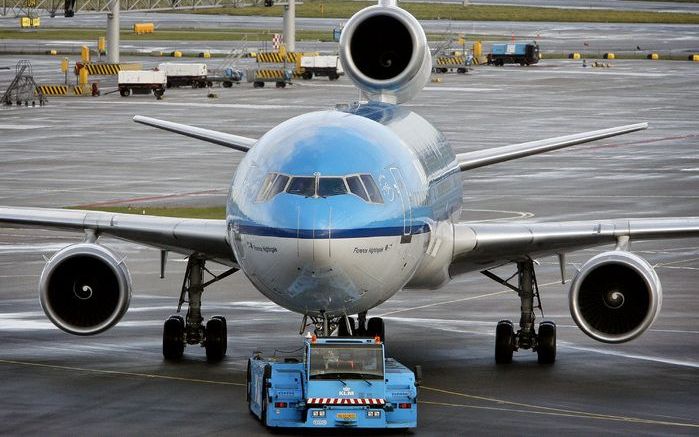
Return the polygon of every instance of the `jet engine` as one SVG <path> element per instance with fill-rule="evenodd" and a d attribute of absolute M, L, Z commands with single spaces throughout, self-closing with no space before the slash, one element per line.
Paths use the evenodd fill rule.
<path fill-rule="evenodd" d="M 345 73 L 366 95 L 369 100 L 376 100 L 392 103 L 400 103 L 410 100 L 423 88 L 429 79 L 431 71 L 431 57 L 425 34 L 419 22 L 409 13 L 399 7 L 378 5 L 366 8 L 358 12 L 348 21 L 343 29 L 340 41 L 340 59 Z"/>
<path fill-rule="evenodd" d="M 609 343 L 620 343 L 632 340 L 647 330 L 652 324 L 659 313 L 662 301 L 662 288 L 656 273 L 650 264 L 644 259 L 632 253 L 616 250 L 597 255 L 584 264 L 571 283 L 569 301 L 572 317 L 581 330 L 590 337 L 599 341 Z"/>
<path fill-rule="evenodd" d="M 92 243 L 81 243 L 64 248 L 52 257 L 42 271 L 39 284 L 40 300 L 47 317 L 59 328 L 69 333 L 79 335 L 91 335 L 99 333 L 111 327 L 119 321 L 128 309 L 131 293 L 131 278 L 122 258 L 118 257 L 110 250 L 100 245 Z"/>

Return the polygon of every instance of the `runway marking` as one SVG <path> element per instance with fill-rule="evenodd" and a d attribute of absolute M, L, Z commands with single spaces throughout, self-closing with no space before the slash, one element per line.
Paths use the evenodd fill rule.
<path fill-rule="evenodd" d="M 592 352 L 600 354 L 646 361 L 679 366 L 699 369 L 699 363 L 690 361 L 685 361 L 666 358 L 648 356 L 622 352 L 609 350 L 605 350 L 589 347 L 576 346 L 567 342 L 559 342 L 559 346 L 585 352 Z"/>
<path fill-rule="evenodd" d="M 384 317 L 388 315 L 420 309 L 442 305 L 478 299 L 486 297 L 494 296 L 513 292 L 508 289 L 476 296 L 471 296 L 463 298 L 448 301 L 432 303 L 414 307 L 392 311 L 391 311 L 374 316 L 376 317 Z M 556 281 L 543 284 L 539 284 L 540 289 L 541 288 L 546 286 L 560 284 L 560 281 Z"/>
<path fill-rule="evenodd" d="M 37 363 L 9 360 L 0 360 L 0 364 L 17 365 L 21 366 L 47 368 L 50 369 L 99 374 L 117 376 L 125 376 L 152 379 L 170 380 L 174 381 L 199 383 L 217 385 L 236 386 L 245 387 L 247 384 L 240 383 L 221 381 L 206 380 L 202 379 L 178 377 L 162 375 L 131 372 L 116 371 L 99 369 L 93 369 Z"/>
<path fill-rule="evenodd" d="M 657 420 L 618 416 L 613 416 L 599 415 L 595 413 L 577 412 L 564 412 L 567 410 L 561 410 L 561 412 L 553 411 L 542 411 L 492 407 L 429 401 L 425 401 L 419 400 L 418 404 L 434 405 L 496 411 L 502 411 L 514 413 L 534 414 L 564 417 L 569 417 L 600 420 L 604 420 L 631 423 L 637 423 L 653 425 L 674 426 L 680 427 L 699 428 L 699 425 L 677 422 L 655 421 Z M 548 407 L 529 406 L 523 403 L 523 406 L 530 408 L 538 408 L 547 409 Z M 497 402 L 509 403 L 504 401 L 500 401 L 492 400 Z"/>

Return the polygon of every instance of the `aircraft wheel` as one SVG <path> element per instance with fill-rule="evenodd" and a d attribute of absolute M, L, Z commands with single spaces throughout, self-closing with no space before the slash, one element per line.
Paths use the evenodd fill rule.
<path fill-rule="evenodd" d="M 513 323 L 507 320 L 499 321 L 496 328 L 495 355 L 495 360 L 497 364 L 508 364 L 512 362 L 513 350 Z"/>
<path fill-rule="evenodd" d="M 349 332 L 346 324 L 343 319 L 340 322 L 338 326 L 338 337 L 352 337 L 356 328 L 354 327 L 356 326 L 353 318 L 352 317 L 348 317 L 350 325 L 350 329 Z"/>
<path fill-rule="evenodd" d="M 367 332 L 368 336 L 373 337 L 379 336 L 381 342 L 385 342 L 385 327 L 383 319 L 378 317 L 373 317 L 368 320 L 367 327 Z"/>
<path fill-rule="evenodd" d="M 556 357 L 556 324 L 550 321 L 545 321 L 539 324 L 539 331 L 537 337 L 537 348 L 538 362 L 541 364 L 554 364 Z"/>
<path fill-rule="evenodd" d="M 206 335 L 205 346 L 207 359 L 210 361 L 221 361 L 225 355 L 227 347 L 227 331 L 225 319 L 220 315 L 209 320 L 206 325 Z"/>
<path fill-rule="evenodd" d="M 182 316 L 172 315 L 165 322 L 163 332 L 163 355 L 166 360 L 176 360 L 182 357 L 184 349 L 184 339 L 185 325 Z"/>

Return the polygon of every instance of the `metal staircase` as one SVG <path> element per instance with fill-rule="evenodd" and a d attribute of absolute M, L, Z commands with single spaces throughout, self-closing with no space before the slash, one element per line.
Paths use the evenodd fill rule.
<path fill-rule="evenodd" d="M 27 60 L 20 60 L 16 66 L 16 73 L 15 77 L 3 95 L 0 103 L 10 106 L 14 103 L 18 106 L 24 105 L 28 107 L 30 102 L 33 107 L 38 99 L 39 105 L 43 106 L 47 101 L 43 93 L 36 83 L 33 77 L 31 63 Z"/>

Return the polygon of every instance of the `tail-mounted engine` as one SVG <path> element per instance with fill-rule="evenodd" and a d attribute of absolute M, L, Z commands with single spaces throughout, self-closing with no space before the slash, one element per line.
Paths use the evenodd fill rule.
<path fill-rule="evenodd" d="M 569 297 L 570 308 L 573 319 L 584 333 L 596 340 L 609 343 L 621 343 L 634 339 L 650 327 L 659 313 L 662 301 L 662 290 L 660 282 L 652 266 L 644 259 L 631 253 L 622 251 L 611 251 L 597 255 L 584 264 L 572 281 Z"/>
<path fill-rule="evenodd" d="M 410 13 L 396 6 L 371 6 L 358 12 L 348 21 L 343 30 L 340 42 L 340 58 L 345 73 L 365 94 L 369 100 L 376 100 L 392 103 L 400 103 L 410 100 L 423 88 L 429 79 L 431 70 L 431 57 L 425 34 L 420 24 Z"/>
<path fill-rule="evenodd" d="M 100 245 L 92 243 L 81 243 L 64 248 L 53 256 L 44 268 L 39 283 L 40 301 L 46 315 L 57 327 L 69 333 L 79 335 L 91 335 L 99 333 L 111 327 L 119 321 L 128 309 L 131 293 L 131 279 L 123 259 L 118 257 L 110 250 Z"/>

